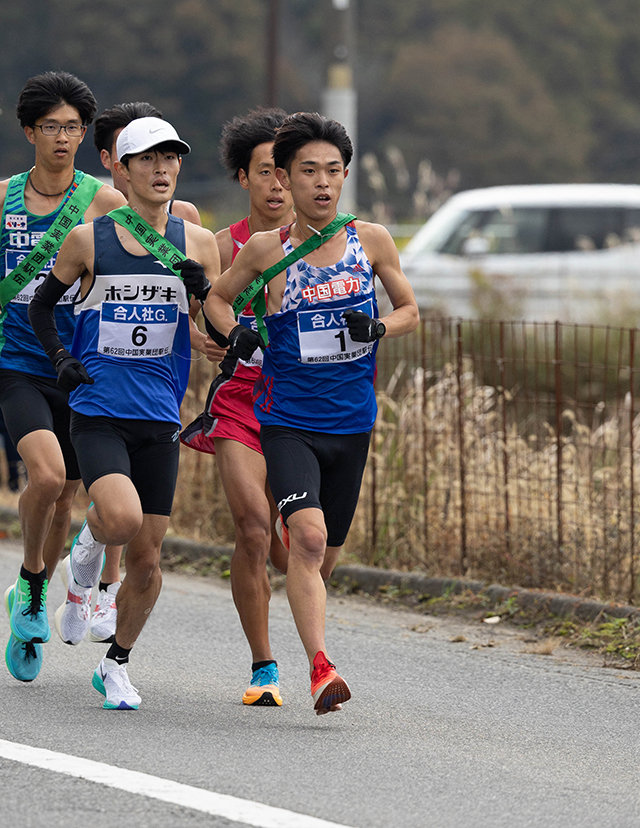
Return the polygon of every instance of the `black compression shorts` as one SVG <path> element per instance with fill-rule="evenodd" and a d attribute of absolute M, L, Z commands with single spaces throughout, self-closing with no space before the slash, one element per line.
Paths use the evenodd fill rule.
<path fill-rule="evenodd" d="M 70 411 L 68 404 L 68 394 L 57 387 L 56 379 L 5 369 L 0 371 L 0 405 L 7 429 L 12 441 L 16 447 L 21 439 L 32 432 L 43 429 L 53 432 L 57 438 L 63 455 L 67 480 L 77 480 L 81 477 L 75 453 L 71 443 L 69 431 Z"/>
<path fill-rule="evenodd" d="M 266 462 L 269 484 L 280 513 L 286 523 L 289 516 L 300 509 L 312 507 L 322 509 L 328 534 L 327 546 L 342 547 L 348 533 L 357 504 L 370 441 L 370 432 L 354 434 L 335 434 L 307 431 L 277 426 L 262 426 L 260 434 L 262 447 Z"/>
<path fill-rule="evenodd" d="M 86 490 L 98 479 L 108 474 L 122 474 L 130 478 L 138 494 L 144 514 L 170 515 L 176 486 L 179 457 L 179 426 L 173 423 L 144 420 L 122 419 L 101 416 L 91 417 L 71 411 L 71 438 L 78 457 L 83 482 Z"/>

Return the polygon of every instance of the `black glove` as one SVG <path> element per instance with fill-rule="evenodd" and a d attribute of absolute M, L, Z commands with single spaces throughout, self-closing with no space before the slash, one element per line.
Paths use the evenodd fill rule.
<path fill-rule="evenodd" d="M 247 361 L 258 347 L 262 347 L 262 338 L 256 331 L 241 324 L 238 324 L 229 332 L 228 337 L 231 347 L 232 354 L 241 359 Z"/>
<path fill-rule="evenodd" d="M 56 354 L 54 364 L 55 369 L 58 375 L 57 384 L 63 391 L 70 392 L 74 390 L 81 384 L 94 384 L 94 380 L 89 375 L 84 365 L 67 351 L 63 349 Z"/>
<path fill-rule="evenodd" d="M 191 259 L 186 259 L 174 265 L 174 269 L 179 272 L 184 282 L 187 291 L 202 303 L 206 298 L 211 285 L 205 274 L 203 266 L 199 263 Z"/>
<path fill-rule="evenodd" d="M 347 323 L 349 334 L 352 340 L 356 342 L 373 342 L 382 337 L 386 332 L 386 327 L 379 319 L 373 319 L 367 314 L 361 311 L 348 310 L 343 313 L 343 317 Z"/>

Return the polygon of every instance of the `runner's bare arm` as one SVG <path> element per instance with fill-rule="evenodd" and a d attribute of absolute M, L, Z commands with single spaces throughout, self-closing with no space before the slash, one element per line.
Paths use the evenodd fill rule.
<path fill-rule="evenodd" d="M 70 231 L 60 248 L 53 270 L 57 279 L 64 284 L 71 286 L 79 278 L 84 276 L 91 277 L 93 272 L 94 246 L 93 224 L 89 224 L 78 225 Z"/>
<path fill-rule="evenodd" d="M 210 291 L 204 306 L 204 314 L 216 328 L 226 336 L 237 325 L 232 307 L 236 296 L 266 269 L 282 258 L 282 248 L 279 238 L 279 230 L 254 234 L 239 251 L 232 264 L 220 277 Z"/>
<path fill-rule="evenodd" d="M 201 264 L 209 282 L 213 284 L 218 278 L 220 274 L 220 255 L 214 234 L 209 230 L 191 223 L 185 223 L 185 229 L 186 253 L 187 257 Z"/>
<path fill-rule="evenodd" d="M 85 223 L 91 222 L 95 218 L 104 215 L 110 211 L 126 204 L 126 200 L 121 192 L 109 185 L 104 184 L 97 192 L 85 213 L 84 218 Z"/>
<path fill-rule="evenodd" d="M 213 363 L 220 363 L 227 353 L 227 348 L 216 344 L 210 336 L 199 329 L 196 320 L 202 309 L 201 303 L 192 298 L 189 311 L 190 321 L 190 335 L 191 347 L 205 356 L 207 360 Z"/>
<path fill-rule="evenodd" d="M 381 319 L 386 328 L 386 336 L 400 336 L 414 331 L 419 323 L 419 312 L 413 291 L 409 282 L 401 269 L 399 255 L 394 241 L 387 229 L 381 225 L 357 221 L 356 225 L 361 242 L 376 275 L 385 289 L 393 308 L 392 312 Z"/>
<path fill-rule="evenodd" d="M 231 265 L 233 258 L 233 254 L 234 242 L 229 228 L 227 227 L 215 233 L 216 240 L 220 252 L 221 266 L 221 272 L 226 271 Z"/>
<path fill-rule="evenodd" d="M 202 221 L 198 210 L 193 203 L 184 201 L 174 201 L 171 210 L 172 215 L 181 218 L 199 226 L 202 226 Z"/>

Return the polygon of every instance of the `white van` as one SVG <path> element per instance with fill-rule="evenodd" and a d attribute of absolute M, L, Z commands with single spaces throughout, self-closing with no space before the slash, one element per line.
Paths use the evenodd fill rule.
<path fill-rule="evenodd" d="M 599 184 L 501 186 L 461 192 L 450 198 L 410 240 L 401 255 L 403 269 L 413 286 L 420 308 L 456 316 L 637 324 L 640 318 L 640 271 L 640 185 Z"/>

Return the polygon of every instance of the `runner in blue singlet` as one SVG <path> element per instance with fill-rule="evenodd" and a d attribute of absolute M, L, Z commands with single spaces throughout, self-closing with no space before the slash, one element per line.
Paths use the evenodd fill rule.
<path fill-rule="evenodd" d="M 102 569 L 105 545 L 126 544 L 126 573 L 116 597 L 117 619 L 114 640 L 93 674 L 92 684 L 105 698 L 103 706 L 109 709 L 137 709 L 141 701 L 126 672 L 129 655 L 156 601 L 161 587 L 160 550 L 169 522 L 178 469 L 180 420 L 179 409 L 187 386 L 191 358 L 189 293 L 201 302 L 219 271 L 219 252 L 212 232 L 168 214 L 166 207 L 175 190 L 183 155 L 191 150 L 168 122 L 147 116 L 128 123 L 117 140 L 117 172 L 127 180 L 129 210 L 123 227 L 109 214 L 88 226 L 74 228 L 63 244 L 55 266 L 35 295 L 28 316 L 61 381 L 70 388 L 71 433 L 85 487 L 92 501 L 85 522 L 71 549 L 71 571 L 80 586 L 95 583 Z M 61 296 L 80 279 L 80 297 L 75 307 L 78 319 L 71 349 L 65 349 L 55 329 L 53 311 Z M 183 254 L 189 257 L 171 269 L 161 262 Z M 140 237 L 134 233 L 143 220 L 147 228 Z"/>
<path fill-rule="evenodd" d="M 312 697 L 317 715 L 338 710 L 350 696 L 349 688 L 328 657 L 325 639 L 325 580 L 331 575 L 354 514 L 376 409 L 373 385 L 377 342 L 381 337 L 406 335 L 418 326 L 419 316 L 412 290 L 402 271 L 393 239 L 384 227 L 355 220 L 269 281 L 265 321 L 269 339 L 255 405 L 270 486 L 289 537 L 287 593 L 295 622 L 310 663 Z M 233 299 L 257 277 L 329 225 L 336 217 L 339 199 L 353 150 L 343 125 L 313 113 L 298 113 L 287 118 L 276 134 L 273 151 L 276 173 L 283 186 L 292 193 L 296 220 L 287 228 L 251 237 L 210 293 L 205 305 L 206 318 L 230 340 L 232 353 L 246 360 L 262 342 L 257 332 L 235 322 Z M 377 276 L 390 298 L 393 310 L 381 320 L 378 316 L 374 285 Z"/>

